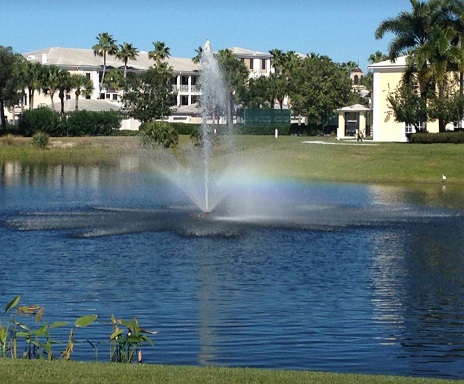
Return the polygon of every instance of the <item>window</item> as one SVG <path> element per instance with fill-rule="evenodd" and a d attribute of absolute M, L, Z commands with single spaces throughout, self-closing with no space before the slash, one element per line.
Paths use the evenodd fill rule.
<path fill-rule="evenodd" d="M 266 70 L 266 59 L 261 59 L 261 68 L 262 70 Z"/>
<path fill-rule="evenodd" d="M 188 105 L 188 96 L 181 96 L 181 105 L 183 106 Z"/>
<path fill-rule="evenodd" d="M 416 133 L 417 131 L 415 125 L 411 124 L 406 124 L 405 127 L 405 134 L 409 134 Z M 419 131 L 422 131 L 424 128 L 424 124 L 423 122 L 419 122 L 417 125 Z"/>
<path fill-rule="evenodd" d="M 118 96 L 116 93 L 112 95 L 112 99 L 113 101 L 117 101 L 118 97 Z"/>
<path fill-rule="evenodd" d="M 87 80 L 90 80 L 91 78 L 91 74 L 90 73 L 86 73 L 85 75 Z"/>
<path fill-rule="evenodd" d="M 252 70 L 254 69 L 253 63 L 254 61 L 254 59 L 250 59 L 249 69 Z"/>

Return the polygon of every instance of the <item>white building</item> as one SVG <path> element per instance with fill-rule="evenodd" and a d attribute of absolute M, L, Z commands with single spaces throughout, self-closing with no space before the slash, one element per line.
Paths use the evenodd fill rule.
<path fill-rule="evenodd" d="M 82 74 L 93 81 L 94 91 L 87 99 L 100 101 L 96 103 L 86 103 L 86 108 L 95 110 L 108 109 L 119 109 L 121 106 L 120 102 L 121 92 L 115 89 L 100 89 L 99 86 L 103 70 L 103 57 L 95 55 L 92 49 L 78 49 L 70 48 L 51 47 L 26 53 L 22 55 L 30 62 L 39 62 L 45 65 L 54 65 L 71 73 Z M 171 57 L 165 60 L 173 69 L 174 74 L 173 85 L 173 90 L 177 95 L 176 112 L 170 117 L 170 121 L 197 122 L 198 118 L 195 118 L 196 106 L 200 96 L 199 81 L 199 64 L 195 64 L 190 58 L 181 58 Z M 257 77 L 271 74 L 271 54 L 234 47 L 229 50 L 242 60 L 250 72 L 250 77 Z M 131 60 L 127 63 L 128 71 L 144 71 L 154 64 L 153 60 L 149 59 L 147 51 L 141 51 L 135 60 Z M 106 71 L 113 69 L 123 69 L 125 64 L 114 56 L 108 55 L 106 61 Z M 50 97 L 37 91 L 34 96 L 34 107 L 41 105 L 51 105 Z M 122 129 L 138 129 L 139 123 L 132 121 L 123 121 Z M 75 98 L 73 90 L 66 97 L 66 110 L 72 110 L 72 104 L 70 100 Z M 19 115 L 21 109 L 16 107 L 15 114 Z M 25 98 L 24 105 L 28 106 L 30 101 Z M 12 120 L 12 110 L 7 116 Z M 107 101 L 103 104 L 102 99 Z M 91 104 L 95 104 L 94 109 Z"/>

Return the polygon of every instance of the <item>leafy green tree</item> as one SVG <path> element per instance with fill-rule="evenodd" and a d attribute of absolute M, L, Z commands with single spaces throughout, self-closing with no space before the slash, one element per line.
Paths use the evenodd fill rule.
<path fill-rule="evenodd" d="M 14 53 L 11 47 L 0 46 L 0 116 L 2 129 L 6 130 L 6 117 L 4 108 L 7 106 L 13 106 L 19 102 L 21 95 L 20 91 L 21 87 L 20 79 L 18 75 L 19 67 L 22 59 L 18 54 Z"/>
<path fill-rule="evenodd" d="M 423 125 L 420 124 L 423 123 L 427 120 L 427 100 L 420 96 L 419 90 L 413 81 L 408 82 L 403 80 L 397 88 L 397 89 L 388 95 L 387 99 L 393 111 L 394 115 L 396 121 L 405 123 L 409 125 L 413 125 L 417 132 L 421 130 Z"/>
<path fill-rule="evenodd" d="M 97 36 L 98 43 L 93 46 L 92 48 L 95 56 L 99 56 L 103 57 L 103 71 L 101 79 L 99 86 L 101 91 L 103 87 L 105 76 L 106 71 L 107 55 L 114 55 L 118 52 L 118 48 L 116 43 L 117 41 L 107 32 L 101 33 Z"/>
<path fill-rule="evenodd" d="M 75 110 L 77 111 L 79 108 L 79 97 L 81 94 L 85 96 L 90 96 L 94 89 L 93 82 L 84 75 L 80 74 L 75 74 L 75 73 L 71 75 L 71 79 L 72 87 L 75 91 Z"/>
<path fill-rule="evenodd" d="M 127 65 L 129 60 L 136 60 L 139 53 L 137 48 L 134 47 L 131 43 L 127 43 L 125 42 L 119 46 L 119 48 L 116 54 L 117 58 L 123 61 L 124 65 L 124 79 L 126 79 L 127 75 Z"/>
<path fill-rule="evenodd" d="M 0 46 L 0 117 L 3 131 L 6 129 L 6 124 L 5 107 L 9 106 L 13 106 L 18 103 L 21 97 L 21 90 L 22 86 L 20 73 L 20 68 L 23 58 L 19 55 L 13 52 L 13 48 Z"/>
<path fill-rule="evenodd" d="M 154 49 L 148 52 L 149 59 L 153 59 L 155 62 L 159 62 L 166 59 L 170 57 L 170 48 L 166 46 L 164 42 L 158 41 L 152 43 L 154 47 Z"/>
<path fill-rule="evenodd" d="M 173 76 L 172 68 L 163 62 L 157 62 L 145 72 L 134 76 L 128 77 L 123 100 L 124 107 L 130 117 L 137 119 L 143 123 L 152 121 L 169 115 L 171 107 L 175 105 L 175 96 L 172 92 L 171 80 Z"/>
<path fill-rule="evenodd" d="M 106 74 L 103 84 L 103 87 L 107 90 L 119 90 L 124 87 L 125 82 L 126 80 L 118 69 L 110 69 Z"/>
<path fill-rule="evenodd" d="M 283 107 L 283 101 L 287 93 L 287 82 L 284 77 L 275 73 L 273 73 L 268 76 L 261 76 L 256 79 L 250 79 L 248 83 L 248 88 L 243 98 L 244 105 L 254 108 L 259 108 L 263 107 L 268 108 L 274 108 L 275 101 L 278 100 L 281 110 Z"/>
<path fill-rule="evenodd" d="M 334 115 L 334 111 L 344 105 L 350 100 L 351 90 L 351 80 L 347 75 L 345 70 L 326 56 L 321 56 L 313 54 L 301 60 L 298 66 L 293 66 L 290 74 L 291 80 L 289 84 L 289 95 L 292 108 L 295 112 L 301 116 L 308 116 L 311 120 L 315 120 L 324 128 L 330 118 Z"/>

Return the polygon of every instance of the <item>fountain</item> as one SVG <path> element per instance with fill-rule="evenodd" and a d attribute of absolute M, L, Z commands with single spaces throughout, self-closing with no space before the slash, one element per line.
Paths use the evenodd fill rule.
<path fill-rule="evenodd" d="M 226 193 L 223 181 L 227 170 L 227 163 L 224 169 L 213 172 L 212 168 L 213 152 L 213 142 L 219 138 L 214 126 L 223 120 L 227 104 L 226 88 L 221 68 L 211 48 L 211 43 L 207 40 L 203 46 L 200 61 L 200 87 L 201 91 L 200 104 L 202 124 L 201 123 L 200 144 L 189 148 L 183 149 L 183 153 L 177 153 L 176 157 L 167 151 L 158 152 L 153 158 L 153 166 L 188 196 L 203 213 L 209 214 L 224 197 Z M 226 141 L 228 135 L 221 134 L 222 141 Z"/>
<path fill-rule="evenodd" d="M 209 213 L 213 206 L 210 205 L 210 166 L 212 145 L 211 128 L 208 123 L 210 119 L 214 124 L 216 117 L 221 115 L 225 110 L 225 106 L 227 101 L 224 81 L 221 69 L 218 62 L 213 53 L 208 39 L 203 46 L 200 63 L 201 67 L 200 83 L 201 95 L 200 103 L 201 105 L 202 125 L 201 140 L 203 151 L 204 179 L 204 205 L 200 207 L 205 213 Z"/>

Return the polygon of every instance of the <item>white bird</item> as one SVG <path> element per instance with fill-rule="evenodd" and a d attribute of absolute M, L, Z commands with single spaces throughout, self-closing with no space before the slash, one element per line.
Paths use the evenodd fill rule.
<path fill-rule="evenodd" d="M 442 182 L 445 182 L 447 179 L 446 175 L 442 174 Z"/>

